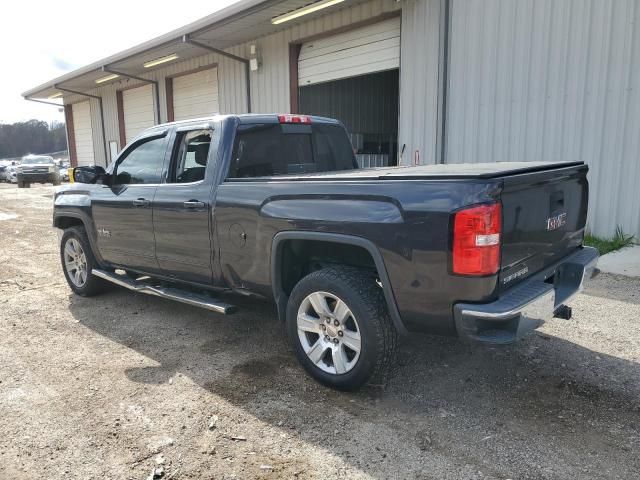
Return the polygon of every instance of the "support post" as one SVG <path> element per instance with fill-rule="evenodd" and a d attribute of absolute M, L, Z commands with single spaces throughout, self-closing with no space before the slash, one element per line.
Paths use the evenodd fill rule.
<path fill-rule="evenodd" d="M 440 39 L 441 45 L 440 50 L 439 69 L 440 73 L 439 77 L 438 120 L 438 129 L 437 144 L 436 161 L 442 164 L 446 163 L 447 157 L 447 120 L 448 98 L 448 81 L 450 61 L 450 40 L 451 18 L 450 14 L 451 0 L 441 0 L 440 29 Z"/>

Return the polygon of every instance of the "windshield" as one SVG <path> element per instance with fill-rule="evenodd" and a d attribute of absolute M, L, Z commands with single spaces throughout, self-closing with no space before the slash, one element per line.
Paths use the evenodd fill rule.
<path fill-rule="evenodd" d="M 50 157 L 42 156 L 35 156 L 33 157 L 25 157 L 21 160 L 21 164 L 52 164 L 54 160 Z"/>

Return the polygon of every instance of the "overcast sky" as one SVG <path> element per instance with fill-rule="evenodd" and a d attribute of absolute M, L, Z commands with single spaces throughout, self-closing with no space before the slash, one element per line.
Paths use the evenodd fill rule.
<path fill-rule="evenodd" d="M 106 2 L 67 0 L 50 1 L 15 0 L 3 3 L 0 15 L 0 43 L 3 47 L 0 72 L 0 123 L 11 123 L 35 118 L 50 122 L 56 120 L 63 121 L 63 115 L 56 107 L 23 100 L 21 93 L 65 73 L 160 35 L 210 14 L 235 2 L 237 0 L 196 0 L 162 1 L 110 0 Z"/>

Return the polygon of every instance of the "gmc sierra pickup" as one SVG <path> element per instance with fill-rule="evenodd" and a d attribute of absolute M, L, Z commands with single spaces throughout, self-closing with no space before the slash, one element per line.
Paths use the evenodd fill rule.
<path fill-rule="evenodd" d="M 256 296 L 274 302 L 298 358 L 306 370 L 320 382 L 338 389 L 353 389 L 385 373 L 393 359 L 399 334 L 418 331 L 457 336 L 470 341 L 500 344 L 512 342 L 554 315 L 567 317 L 571 311 L 565 305 L 595 270 L 597 251 L 583 245 L 588 199 L 587 166 L 581 163 L 494 163 L 358 169 L 346 131 L 338 121 L 316 117 L 274 114 L 221 116 L 154 126 L 131 141 L 106 171 L 100 167 L 79 167 L 74 170 L 75 183 L 56 190 L 53 224 L 62 231 L 60 250 L 63 271 L 71 289 L 79 295 L 96 295 L 109 283 L 228 314 L 235 310 L 225 292 Z"/>

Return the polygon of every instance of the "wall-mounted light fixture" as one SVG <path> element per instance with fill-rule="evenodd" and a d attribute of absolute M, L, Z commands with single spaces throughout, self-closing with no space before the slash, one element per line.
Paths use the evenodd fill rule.
<path fill-rule="evenodd" d="M 289 12 L 272 18 L 271 23 L 275 25 L 283 23 L 300 17 L 329 7 L 343 2 L 345 0 L 322 0 Z"/>
<path fill-rule="evenodd" d="M 249 66 L 251 71 L 257 71 L 259 68 L 261 64 L 261 59 L 260 61 L 258 50 L 256 45 L 252 44 L 251 46 L 250 44 L 250 51 Z"/>

